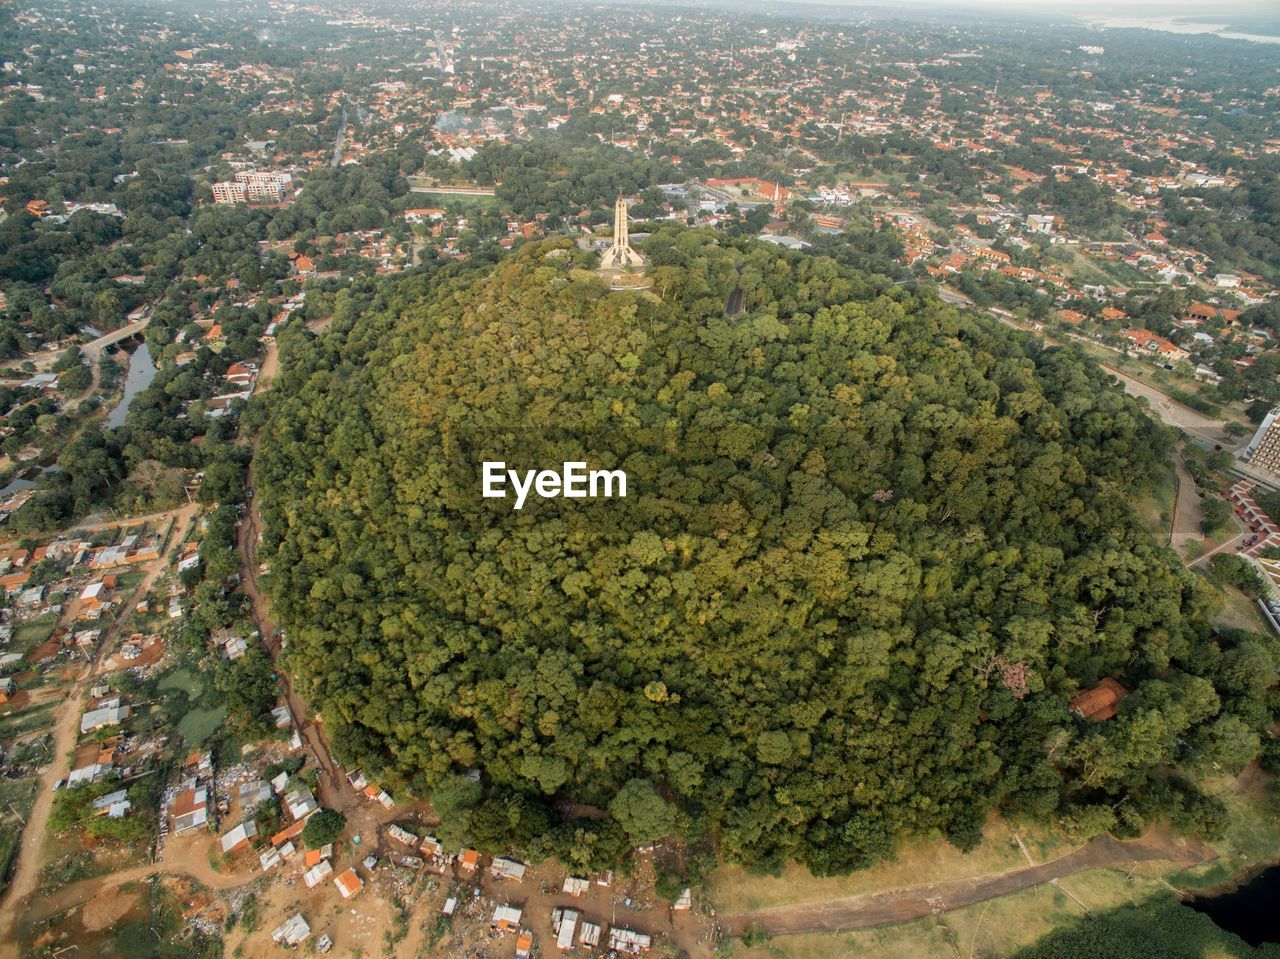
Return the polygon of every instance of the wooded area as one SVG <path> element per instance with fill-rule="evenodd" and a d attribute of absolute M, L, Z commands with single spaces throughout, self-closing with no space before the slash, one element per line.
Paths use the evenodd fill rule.
<path fill-rule="evenodd" d="M 1078 834 L 1131 833 L 1160 818 L 1185 831 L 1214 832 L 1223 808 L 1193 785 L 1197 769 L 1252 760 L 1269 723 L 1275 655 L 1263 636 L 1212 633 L 1209 602 L 1193 574 L 1138 525 L 1132 506 L 1170 455 L 1171 439 L 1091 361 L 843 265 L 705 231 L 665 228 L 646 242 L 653 294 L 609 293 L 592 269 L 596 259 L 567 240 L 527 244 L 497 264 L 469 262 L 339 293 L 333 326 L 319 338 L 297 329 L 283 335 L 281 387 L 272 391 L 256 467 L 275 610 L 288 635 L 286 662 L 345 762 L 411 795 L 430 796 L 450 826 L 491 851 L 514 846 L 586 866 L 614 861 L 630 846 L 665 835 L 715 836 L 725 857 L 765 869 L 793 857 L 821 874 L 862 867 L 888 857 L 904 838 L 942 834 L 970 849 L 992 808 L 1057 818 Z M 532 501 L 522 510 L 479 496 L 482 459 L 533 469 L 575 459 L 629 473 L 628 499 Z M 1089 724 L 1070 715 L 1069 699 L 1108 676 L 1129 690 L 1114 719 Z M 609 810 L 609 818 L 561 819 L 561 799 Z M 723 304 L 738 285 L 746 310 L 726 318 Z M 484 774 L 478 788 L 460 777 L 474 767 Z"/>

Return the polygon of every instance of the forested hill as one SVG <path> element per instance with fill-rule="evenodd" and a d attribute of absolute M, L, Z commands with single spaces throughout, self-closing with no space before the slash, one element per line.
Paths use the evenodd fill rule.
<path fill-rule="evenodd" d="M 495 265 L 455 267 L 344 297 L 328 333 L 286 340 L 256 466 L 274 606 L 289 637 L 287 666 L 330 732 L 341 760 L 408 794 L 431 797 L 448 828 L 487 849 L 519 848 L 597 866 L 667 832 L 714 836 L 726 857 L 760 866 L 795 857 L 819 871 L 841 871 L 886 857 L 901 838 L 940 831 L 966 849 L 995 805 L 1066 817 L 1080 831 L 1135 827 L 1166 813 L 1187 828 L 1212 817 L 1213 804 L 1169 768 L 1251 758 L 1267 718 L 1258 698 L 1275 675 L 1240 668 L 1257 649 L 1212 638 L 1194 577 L 1137 525 L 1131 505 L 1169 452 L 1169 437 L 1085 359 L 822 259 L 700 231 L 669 230 L 648 240 L 652 294 L 608 292 L 568 240 L 528 244 Z M 627 499 L 532 500 L 522 509 L 479 495 L 482 458 L 525 469 L 579 459 L 628 472 Z M 1086 725 L 1067 711 L 1073 693 L 1109 676 L 1131 691 L 1113 720 Z M 560 821 L 564 799 L 609 810 L 609 818 Z M 746 311 L 727 319 L 723 305 L 735 284 L 745 292 Z M 475 788 L 460 775 L 476 767 L 484 774 Z"/>

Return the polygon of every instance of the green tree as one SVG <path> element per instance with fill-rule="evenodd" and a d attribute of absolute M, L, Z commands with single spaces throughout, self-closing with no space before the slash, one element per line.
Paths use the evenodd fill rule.
<path fill-rule="evenodd" d="M 346 820 L 344 815 L 338 811 L 326 808 L 322 808 L 311 814 L 308 818 L 302 833 L 303 842 L 311 849 L 317 849 L 337 840 L 345 827 Z"/>
<path fill-rule="evenodd" d="M 611 801 L 609 807 L 610 814 L 616 819 L 634 843 L 650 842 L 664 837 L 674 829 L 676 808 L 661 796 L 650 780 L 632 779 L 621 788 Z"/>

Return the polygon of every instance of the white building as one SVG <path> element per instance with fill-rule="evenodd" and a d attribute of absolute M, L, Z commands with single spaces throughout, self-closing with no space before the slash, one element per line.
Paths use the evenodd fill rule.
<path fill-rule="evenodd" d="M 248 188 L 245 183 L 234 181 L 220 181 L 212 184 L 212 190 L 214 202 L 220 204 L 231 204 L 244 203 L 248 201 Z"/>

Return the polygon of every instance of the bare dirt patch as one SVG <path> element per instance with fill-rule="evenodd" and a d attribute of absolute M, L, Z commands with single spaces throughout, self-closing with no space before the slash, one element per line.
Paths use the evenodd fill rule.
<path fill-rule="evenodd" d="M 137 893 L 118 889 L 107 888 L 86 904 L 81 913 L 81 922 L 86 931 L 98 932 L 114 925 L 133 907 L 137 900 Z"/>
<path fill-rule="evenodd" d="M 33 647 L 29 652 L 27 657 L 29 662 L 39 662 L 53 657 L 58 654 L 62 647 L 61 643 L 55 640 L 51 640 Z"/>

